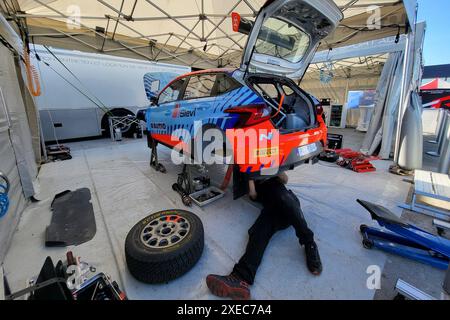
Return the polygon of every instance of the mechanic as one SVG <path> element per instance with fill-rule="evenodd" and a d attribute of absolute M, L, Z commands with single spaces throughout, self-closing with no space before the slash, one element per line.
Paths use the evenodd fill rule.
<path fill-rule="evenodd" d="M 208 287 L 213 294 L 220 297 L 226 297 L 238 300 L 246 300 L 250 299 L 250 292 L 249 285 L 253 285 L 257 270 L 262 260 L 266 248 L 273 235 L 279 231 L 284 230 L 291 226 L 294 227 L 301 246 L 305 247 L 307 267 L 311 273 L 318 276 L 322 271 L 322 265 L 317 245 L 314 240 L 314 234 L 308 227 L 301 208 L 300 202 L 293 192 L 287 189 L 285 185 L 288 183 L 288 177 L 285 172 L 277 176 L 261 181 L 257 181 L 249 180 L 249 196 L 251 200 L 260 202 L 263 206 L 262 212 L 254 224 L 249 231 L 249 239 L 245 253 L 242 257 L 229 276 L 209 275 L 206 280 Z"/>

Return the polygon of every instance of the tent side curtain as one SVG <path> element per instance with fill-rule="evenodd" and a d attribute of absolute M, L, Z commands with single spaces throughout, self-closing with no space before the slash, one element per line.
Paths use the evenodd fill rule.
<path fill-rule="evenodd" d="M 403 52 L 391 53 L 385 65 L 379 81 L 376 93 L 374 114 L 370 123 L 369 128 L 363 143 L 361 151 L 368 154 L 374 154 L 380 148 L 379 156 L 383 159 L 389 159 L 391 155 L 395 126 L 400 98 L 403 64 Z"/>
<path fill-rule="evenodd" d="M 12 144 L 24 194 L 27 198 L 34 195 L 34 188 L 33 183 L 36 179 L 38 170 L 37 167 L 38 156 L 33 148 L 37 145 L 39 151 L 39 130 L 35 133 L 36 139 L 32 138 L 29 119 L 37 114 L 34 104 L 27 108 L 24 101 L 24 97 L 27 93 L 27 87 L 20 81 L 21 77 L 21 71 L 18 60 L 11 51 L 1 44 L 2 53 L 0 59 L 1 72 L 0 77 L 1 98 L 5 113 L 9 120 L 9 134 Z M 13 43 L 20 43 L 13 40 L 18 38 L 11 33 L 6 22 L 0 19 L 0 34 L 10 34 L 8 38 Z M 30 113 L 26 113 L 28 108 Z M 32 140 L 36 140 L 35 144 Z"/>
<path fill-rule="evenodd" d="M 334 79 L 329 83 L 323 83 L 318 80 L 309 80 L 301 82 L 300 87 L 304 90 L 310 93 L 317 98 L 321 99 L 330 98 L 334 103 L 341 104 L 346 103 L 348 91 L 354 91 L 376 89 L 378 82 L 378 76 L 373 76 L 358 78 L 338 79 Z"/>

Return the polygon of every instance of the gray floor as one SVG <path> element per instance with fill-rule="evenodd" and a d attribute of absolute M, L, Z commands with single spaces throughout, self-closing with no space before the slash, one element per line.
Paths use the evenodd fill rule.
<path fill-rule="evenodd" d="M 68 249 L 119 281 L 131 299 L 213 299 L 203 281 L 208 273 L 227 274 L 242 255 L 247 239 L 247 231 L 259 214 L 259 210 L 245 198 L 234 202 L 229 194 L 223 199 L 203 209 L 196 207 L 192 209 L 203 220 L 206 236 L 204 253 L 198 265 L 186 275 L 166 285 L 150 286 L 135 281 L 127 271 L 124 255 L 124 239 L 133 225 L 150 213 L 169 208 L 184 208 L 179 197 L 170 188 L 181 168 L 169 163 L 169 149 L 161 148 L 161 159 L 170 171 L 165 175 L 154 172 L 148 165 L 149 153 L 144 140 L 113 143 L 107 139 L 70 144 L 74 158 L 68 161 L 43 165 L 39 177 L 41 190 L 38 196 L 40 202 L 31 204 L 24 214 L 14 238 L 5 262 L 5 270 L 14 291 L 24 287 L 26 280 L 38 272 L 46 256 L 50 256 L 56 261 L 64 257 L 66 249 L 49 249 L 44 247 L 44 232 L 51 219 L 50 204 L 55 194 L 68 189 L 73 190 L 83 187 L 91 188 L 98 230 L 95 238 L 88 243 Z M 306 165 L 290 172 L 290 187 L 301 199 L 306 218 L 316 234 L 324 265 L 324 273 L 319 277 L 310 276 L 305 266 L 304 253 L 299 246 L 292 229 L 277 234 L 269 246 L 252 291 L 253 299 L 372 299 L 376 292 L 367 288 L 367 267 L 375 265 L 383 269 L 387 256 L 381 252 L 362 249 L 359 228 L 360 224 L 373 224 L 368 214 L 356 203 L 356 199 L 363 199 L 384 205 L 399 215 L 403 212 L 396 205 L 405 201 L 409 188 L 402 178 L 387 173 L 390 162 L 376 161 L 377 173 L 358 174 L 330 164 Z"/>

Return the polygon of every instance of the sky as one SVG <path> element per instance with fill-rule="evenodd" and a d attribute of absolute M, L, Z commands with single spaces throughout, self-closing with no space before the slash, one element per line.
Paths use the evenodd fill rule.
<path fill-rule="evenodd" d="M 450 64 L 450 26 L 449 22 L 450 16 L 450 0 L 418 0 L 419 4 L 419 11 L 418 15 L 419 21 L 425 20 L 427 23 L 427 27 L 424 50 L 425 60 L 425 66 L 431 65 Z"/>

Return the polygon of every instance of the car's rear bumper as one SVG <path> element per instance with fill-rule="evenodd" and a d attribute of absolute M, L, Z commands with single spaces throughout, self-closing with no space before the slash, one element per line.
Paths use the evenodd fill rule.
<path fill-rule="evenodd" d="M 271 149 L 273 155 L 269 158 L 264 158 L 258 159 L 251 164 L 239 162 L 239 160 L 235 159 L 240 168 L 240 171 L 247 174 L 252 177 L 275 175 L 287 170 L 291 170 L 298 166 L 318 157 L 325 147 L 327 139 L 327 128 L 322 122 L 319 127 L 310 129 L 305 132 L 298 132 L 287 134 L 279 134 L 277 143 L 274 138 L 267 149 Z M 300 147 L 311 146 L 312 151 L 305 154 L 299 153 Z M 266 149 L 260 146 L 256 148 L 249 147 L 248 153 L 252 154 L 258 151 Z"/>

